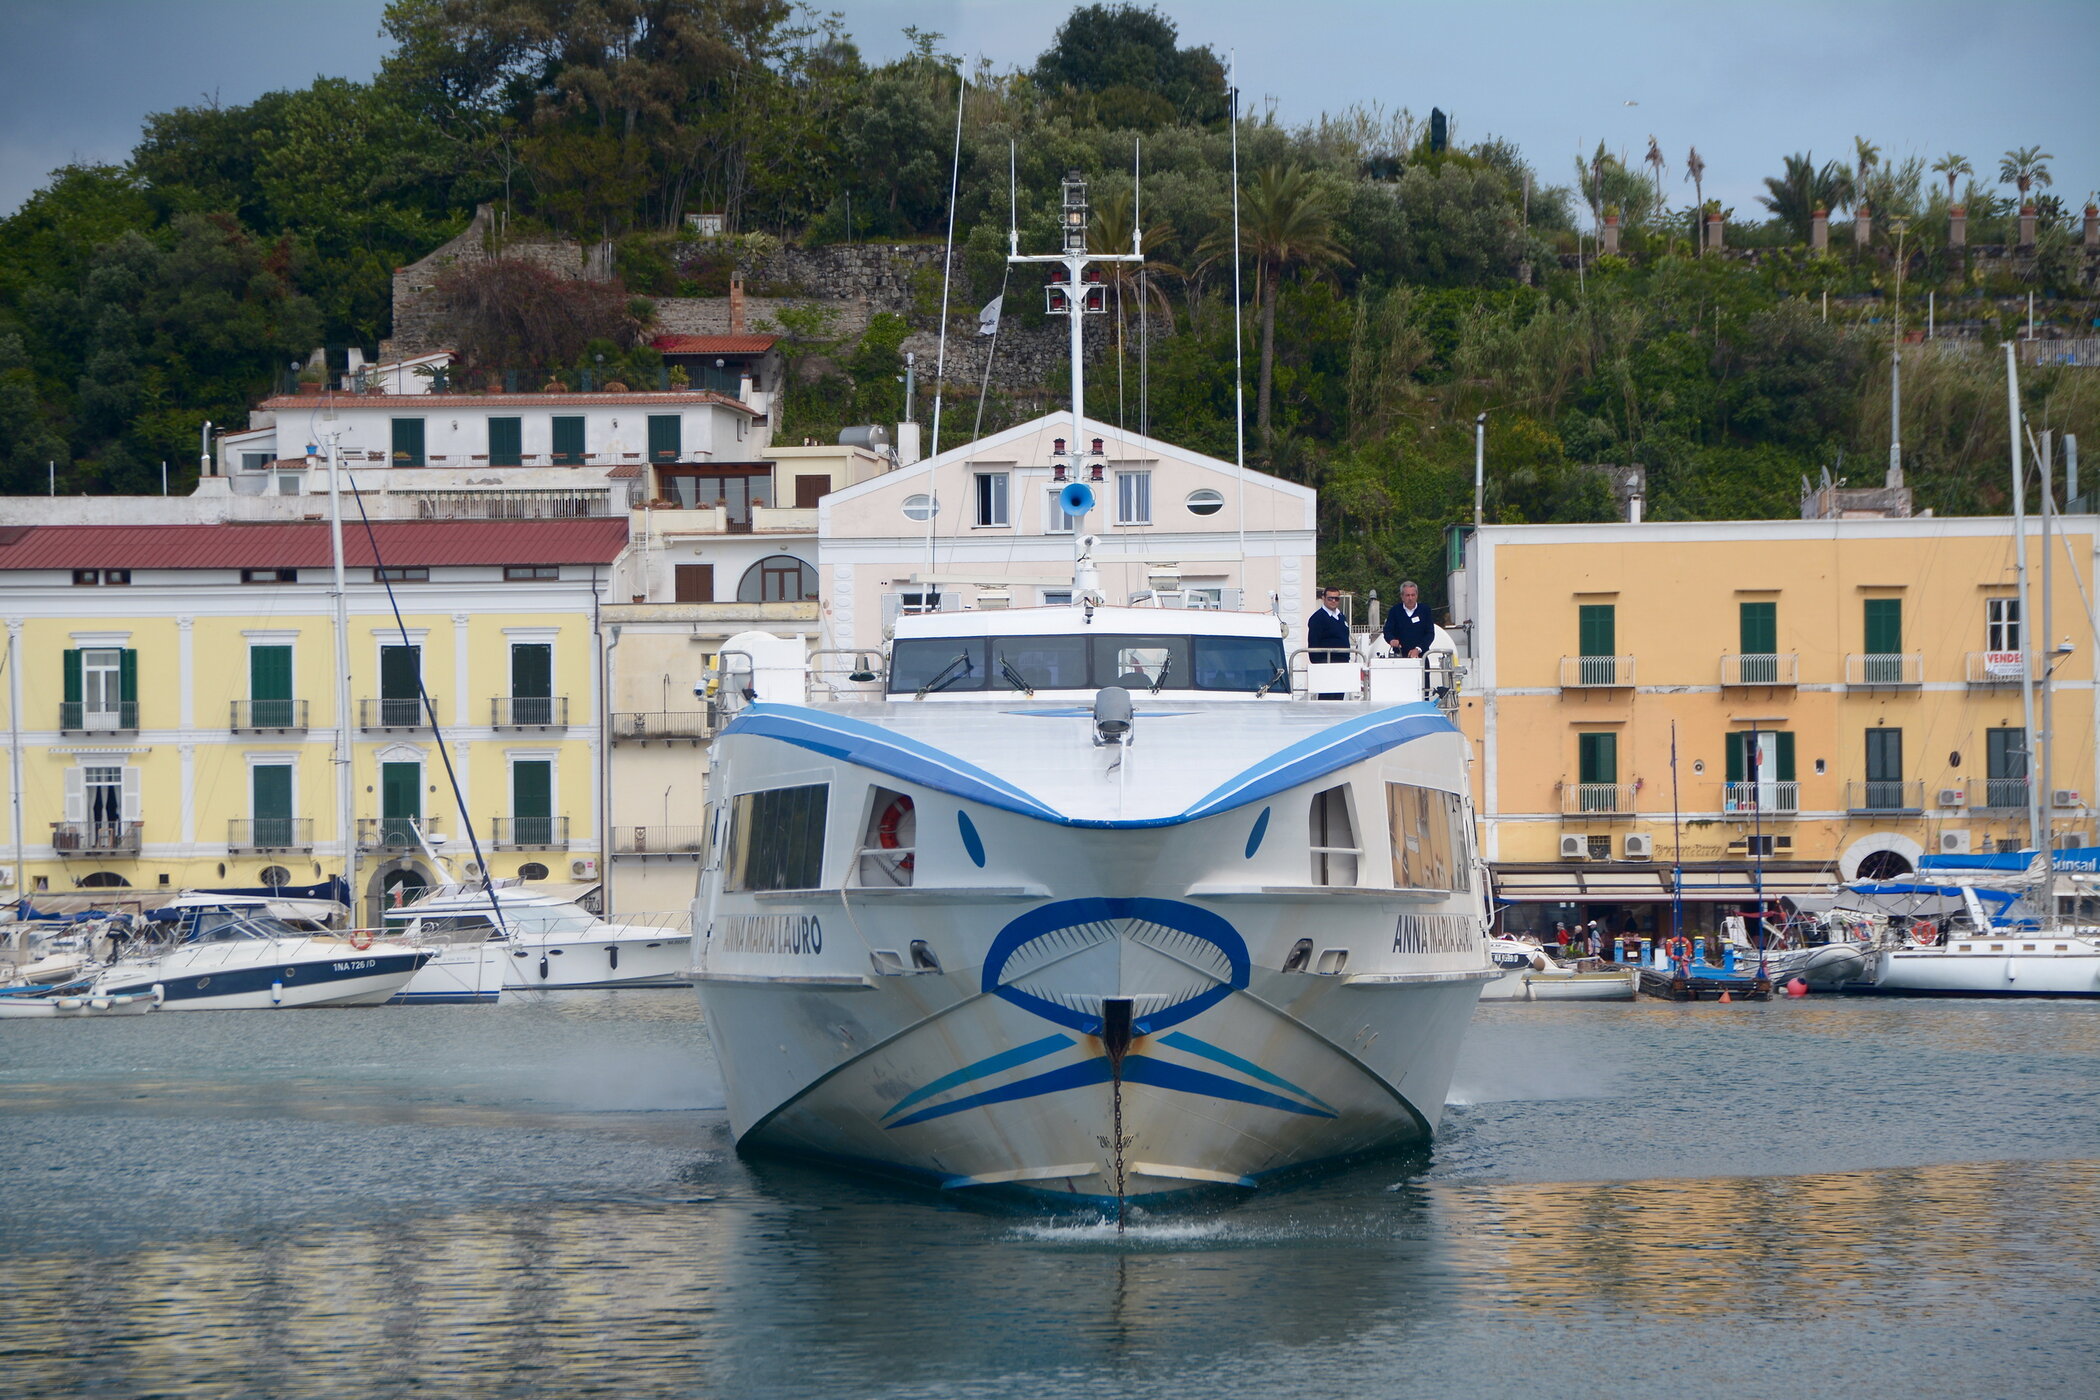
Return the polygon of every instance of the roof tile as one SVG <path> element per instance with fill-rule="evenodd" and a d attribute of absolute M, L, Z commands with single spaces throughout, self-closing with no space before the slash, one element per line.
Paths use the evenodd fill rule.
<path fill-rule="evenodd" d="M 40 526 L 0 533 L 0 571 L 96 568 L 165 569 L 318 568 L 332 564 L 328 525 L 320 522 L 237 522 L 205 525 Z M 345 522 L 345 563 L 366 569 L 381 560 L 389 567 L 476 566 L 523 564 L 609 564 L 626 548 L 629 527 L 623 518 L 486 521 L 373 521 L 368 532 L 360 522 Z"/>

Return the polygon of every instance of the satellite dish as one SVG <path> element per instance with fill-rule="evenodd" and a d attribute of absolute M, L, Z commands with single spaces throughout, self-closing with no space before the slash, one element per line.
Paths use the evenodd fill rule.
<path fill-rule="evenodd" d="M 1090 512 L 1095 503 L 1095 495 L 1088 486 L 1079 482 L 1071 482 L 1064 487 L 1059 495 L 1060 506 L 1067 515 L 1082 516 Z"/>

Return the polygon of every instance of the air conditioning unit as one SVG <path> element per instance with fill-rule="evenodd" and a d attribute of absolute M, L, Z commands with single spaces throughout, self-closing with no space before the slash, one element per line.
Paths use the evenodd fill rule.
<path fill-rule="evenodd" d="M 1625 836 L 1623 846 L 1625 858 L 1631 860 L 1649 860 L 1653 858 L 1654 850 L 1654 838 L 1647 834 L 1629 834 Z"/>
<path fill-rule="evenodd" d="M 2077 790 L 2063 789 L 2054 789 L 2052 793 L 2052 805 L 2056 807 L 2076 807 L 2080 805 L 2080 794 Z"/>
<path fill-rule="evenodd" d="M 12 867 L 0 867 L 0 888 L 13 887 L 15 880 L 15 873 Z"/>
<path fill-rule="evenodd" d="M 467 861 L 464 866 L 465 874 L 471 879 L 479 879 L 483 873 L 483 869 L 480 863 L 476 861 Z"/>
<path fill-rule="evenodd" d="M 1971 853 L 1971 832 L 1966 829 L 1951 829 L 1942 831 L 1939 835 L 1938 852 L 1943 855 L 1958 855 Z"/>
<path fill-rule="evenodd" d="M 2089 833 L 2078 831 L 2056 833 L 2055 844 L 2058 849 L 2081 849 L 2089 847 L 2092 843 Z M 5 883 L 5 877 L 0 875 L 0 885 Z"/>
<path fill-rule="evenodd" d="M 1587 859 L 1587 839 L 1580 835 L 1563 835 L 1560 839 L 1560 856 L 1564 859 Z"/>
<path fill-rule="evenodd" d="M 588 878 L 595 878 L 598 873 L 598 861 L 594 858 L 578 858 L 570 861 L 570 871 L 573 878 L 581 879 Z"/>
<path fill-rule="evenodd" d="M 1965 797 L 1963 789 L 1957 787 L 1939 789 L 1937 795 L 1937 805 L 1943 808 L 1959 808 L 1964 805 Z"/>

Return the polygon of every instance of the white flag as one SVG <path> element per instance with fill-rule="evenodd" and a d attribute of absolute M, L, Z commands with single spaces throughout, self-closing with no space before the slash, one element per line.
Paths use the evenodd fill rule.
<path fill-rule="evenodd" d="M 1003 292 L 981 309 L 978 315 L 978 332 L 980 336 L 996 335 L 999 320 L 1003 312 Z"/>

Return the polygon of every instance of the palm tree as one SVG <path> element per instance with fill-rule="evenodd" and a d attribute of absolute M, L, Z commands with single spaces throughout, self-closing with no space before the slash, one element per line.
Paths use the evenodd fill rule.
<path fill-rule="evenodd" d="M 1974 174 L 1972 164 L 1965 156 L 1950 152 L 1932 164 L 1931 169 L 1945 177 L 1948 187 L 1948 196 L 1950 207 L 1954 204 L 1957 179 Z"/>
<path fill-rule="evenodd" d="M 1855 136 L 1856 170 L 1857 185 L 1863 192 L 1874 168 L 1880 159 L 1881 149 L 1862 136 Z"/>
<path fill-rule="evenodd" d="M 1764 183 L 1769 193 L 1758 198 L 1760 203 L 1804 239 L 1808 237 L 1813 211 L 1818 208 L 1829 209 L 1838 203 L 1845 187 L 1845 172 L 1835 161 L 1816 167 L 1811 152 L 1785 156 L 1783 176 L 1765 177 Z"/>
<path fill-rule="evenodd" d="M 2020 194 L 2021 203 L 2025 205 L 2032 185 L 2051 186 L 2053 180 L 2045 162 L 2055 158 L 2051 154 L 2041 151 L 2038 146 L 2028 146 L 2006 152 L 2001 164 L 1998 180 L 2016 184 Z"/>
<path fill-rule="evenodd" d="M 1690 148 L 1687 159 L 1685 177 L 1695 184 L 1695 201 L 1703 211 L 1704 206 L 1703 193 L 1703 175 L 1707 165 L 1694 147 Z"/>
<path fill-rule="evenodd" d="M 1333 212 L 1329 198 L 1315 173 L 1295 164 L 1285 167 L 1269 165 L 1258 174 L 1254 185 L 1242 199 L 1242 237 L 1255 262 L 1262 337 L 1257 400 L 1257 428 L 1265 444 L 1270 440 L 1275 315 L 1283 272 L 1294 264 L 1317 270 L 1349 261 L 1333 234 Z"/>
<path fill-rule="evenodd" d="M 1663 204 L 1660 182 L 1666 161 L 1655 137 L 1651 134 L 1644 161 L 1652 168 L 1655 190 L 1655 211 L 1660 214 Z"/>

